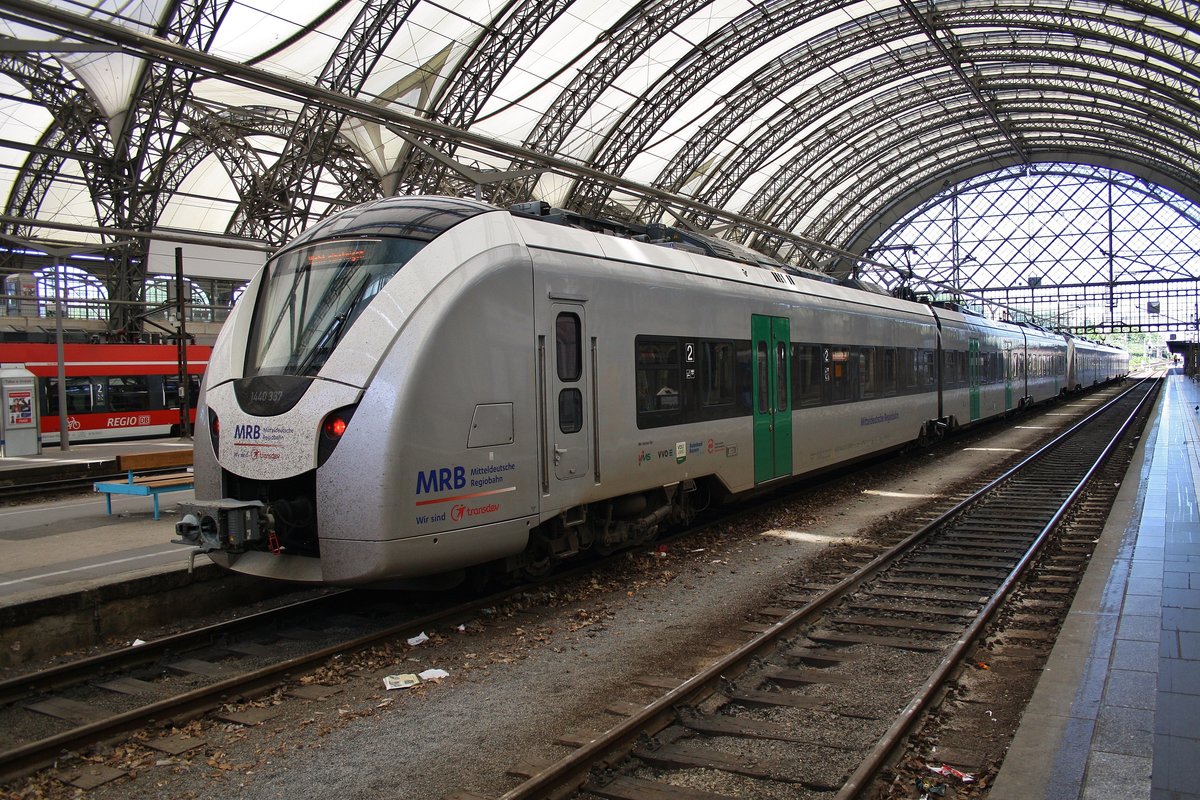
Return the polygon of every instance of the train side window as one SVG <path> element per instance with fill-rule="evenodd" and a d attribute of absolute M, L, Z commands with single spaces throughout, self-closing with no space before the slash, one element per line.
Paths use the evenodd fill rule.
<path fill-rule="evenodd" d="M 877 397 L 879 393 L 878 387 L 876 347 L 863 347 L 858 349 L 859 359 L 861 367 L 861 390 L 860 397 L 864 399 L 871 399 Z"/>
<path fill-rule="evenodd" d="M 830 347 L 829 377 L 831 390 L 830 400 L 834 403 L 846 402 L 853 399 L 851 371 L 851 358 L 850 347 Z"/>
<path fill-rule="evenodd" d="M 66 382 L 66 392 L 67 414 L 74 414 L 90 413 L 96 410 L 103 410 L 103 404 L 94 402 L 92 378 L 77 378 L 67 377 Z M 45 379 L 43 386 L 44 396 L 44 408 L 47 415 L 55 416 L 59 414 L 58 382 L 56 378 Z M 104 397 L 101 391 L 101 402 Z M 97 384 L 97 389 L 103 386 Z"/>
<path fill-rule="evenodd" d="M 885 395 L 894 395 L 897 391 L 897 350 L 894 348 L 884 348 L 882 358 L 882 388 Z"/>
<path fill-rule="evenodd" d="M 821 348 L 816 345 L 793 345 L 792 381 L 793 385 L 793 407 L 815 406 L 821 404 L 822 369 Z"/>
<path fill-rule="evenodd" d="M 752 415 L 753 405 L 752 399 L 753 389 L 753 382 L 751 348 L 751 340 L 739 340 L 736 344 L 736 360 L 735 373 L 737 406 L 735 411 L 739 415 Z"/>
<path fill-rule="evenodd" d="M 173 409 L 179 409 L 180 401 L 178 390 L 179 384 L 178 375 L 163 376 L 162 381 L 164 408 Z M 189 375 L 189 408 L 196 408 L 200 392 L 200 377 L 195 375 Z"/>
<path fill-rule="evenodd" d="M 556 360 L 559 379 L 566 382 L 578 381 L 582 373 L 582 356 L 581 323 L 579 316 L 575 313 L 563 312 L 556 317 Z"/>
<path fill-rule="evenodd" d="M 700 363 L 702 378 L 702 405 L 709 406 L 731 405 L 735 398 L 734 370 L 735 364 L 733 342 L 722 342 L 702 341 L 700 345 Z"/>
<path fill-rule="evenodd" d="M 123 412 L 148 410 L 150 406 L 150 393 L 146 376 L 113 376 L 108 378 L 109 398 L 109 406 L 112 411 Z"/>
<path fill-rule="evenodd" d="M 923 390 L 927 390 L 933 387 L 935 374 L 936 356 L 935 352 L 930 350 L 921 350 L 919 353 L 919 373 L 920 382 L 919 387 Z"/>
<path fill-rule="evenodd" d="M 583 403 L 582 392 L 576 388 L 567 388 L 560 391 L 559 398 L 559 421 L 560 431 L 565 434 L 577 433 L 582 429 L 583 417 Z"/>
<path fill-rule="evenodd" d="M 636 359 L 636 406 L 639 417 L 639 427 L 651 427 L 678 422 L 678 413 L 681 408 L 680 354 L 678 340 L 638 336 L 635 341 Z"/>

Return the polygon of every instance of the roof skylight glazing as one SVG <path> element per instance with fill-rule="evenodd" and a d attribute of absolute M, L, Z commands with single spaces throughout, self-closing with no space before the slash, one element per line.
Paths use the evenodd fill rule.
<path fill-rule="evenodd" d="M 147 232 L 168 228 L 281 243 L 331 211 L 380 195 L 422 192 L 481 196 L 499 204 L 538 198 L 585 213 L 614 213 L 701 226 L 734 221 L 726 235 L 805 264 L 845 262 L 838 252 L 860 252 L 918 205 L 945 188 L 1004 167 L 1070 163 L 1115 169 L 1195 202 L 1200 197 L 1200 3 L 1184 1 L 992 0 L 640 0 L 340 0 L 323 6 L 275 0 L 193 0 L 187 3 L 9 0 L 0 15 L 0 153 L 0 192 L 9 236 L 57 241 L 109 242 L 113 230 Z M 479 171 L 542 170 L 493 180 Z"/>

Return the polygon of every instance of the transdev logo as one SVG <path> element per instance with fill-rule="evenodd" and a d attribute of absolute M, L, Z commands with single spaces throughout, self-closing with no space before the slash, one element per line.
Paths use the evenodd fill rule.
<path fill-rule="evenodd" d="M 499 504 L 494 503 L 490 503 L 485 505 L 476 507 L 470 507 L 460 504 L 455 505 L 451 510 L 451 520 L 455 522 L 460 522 L 465 518 L 489 514 L 499 510 L 500 508 Z"/>

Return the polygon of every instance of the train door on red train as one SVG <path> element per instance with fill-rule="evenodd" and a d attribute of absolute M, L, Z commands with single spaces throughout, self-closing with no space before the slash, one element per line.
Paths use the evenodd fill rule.
<path fill-rule="evenodd" d="M 553 392 L 550 399 L 550 417 L 554 421 L 549 432 L 555 476 L 560 480 L 569 480 L 589 475 L 591 430 L 592 422 L 587 410 L 591 402 L 590 376 L 586 363 L 590 351 L 585 345 L 584 306 L 555 304 L 551 307 L 555 318 L 553 352 L 549 371 Z"/>
<path fill-rule="evenodd" d="M 788 318 L 752 315 L 752 344 L 754 363 L 753 404 L 754 454 L 755 482 L 759 483 L 788 475 L 792 473 L 792 436 L 789 367 L 790 322 Z"/>

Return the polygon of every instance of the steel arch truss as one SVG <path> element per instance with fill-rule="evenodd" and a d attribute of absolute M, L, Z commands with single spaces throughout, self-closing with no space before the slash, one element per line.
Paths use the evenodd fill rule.
<path fill-rule="evenodd" d="M 471 52 L 450 77 L 444 90 L 430 112 L 432 118 L 460 129 L 469 128 L 494 90 L 538 37 L 557 19 L 573 0 L 527 0 L 523 2 L 514 2 L 498 22 L 485 28 L 474 44 Z M 455 185 L 466 181 L 452 179 L 451 167 L 419 149 L 410 147 L 408 161 L 401 171 L 401 181 L 415 188 L 418 193 L 434 193 L 455 194 Z M 429 144 L 451 158 L 457 149 L 453 141 L 435 140 Z"/>
<path fill-rule="evenodd" d="M 1062 97 L 1070 98 L 1066 109 L 1079 114 L 1063 141 L 1089 155 L 1109 149 L 1122 161 L 1128 151 L 1146 151 L 1128 165 L 1145 175 L 1169 175 L 1193 193 L 1200 188 L 1194 168 L 1198 87 L 1195 10 L 1182 7 L 1173 12 L 1139 3 L 1123 4 L 1128 13 L 1112 15 L 1108 6 L 1033 9 L 1026 5 L 977 1 L 938 5 L 937 15 L 926 21 L 935 33 L 916 45 L 900 46 L 920 25 L 900 6 L 861 18 L 797 48 L 730 94 L 660 174 L 654 185 L 676 191 L 700 177 L 690 196 L 713 207 L 725 205 L 753 173 L 771 168 L 770 159 L 787 152 L 824 154 L 825 165 L 848 162 L 863 175 L 873 174 L 878 163 L 913 158 L 924 168 L 905 172 L 912 184 L 878 184 L 880 199 L 859 193 L 829 205 L 826 221 L 798 232 L 837 245 L 845 244 L 864 220 L 838 225 L 855 208 L 871 213 L 905 190 L 920 191 L 974 158 L 970 140 L 957 152 L 937 145 L 928 159 L 917 147 L 944 140 L 941 134 L 990 116 L 980 113 L 980 88 L 993 122 L 973 126 L 993 157 L 1030 163 L 1043 158 L 1022 137 L 1025 117 L 1040 136 L 1044 117 L 1063 110 Z M 804 209 L 824 205 L 831 190 L 850 183 L 813 158 L 786 160 L 740 212 L 793 230 Z M 888 40 L 898 47 L 856 65 L 787 102 L 796 114 L 779 114 L 763 133 L 735 143 L 721 156 L 717 146 L 763 105 L 763 95 L 780 96 L 821 67 L 844 59 L 848 51 L 873 49 Z M 896 121 L 897 105 L 853 99 L 869 98 L 906 77 L 914 86 L 908 101 L 930 110 L 928 124 L 906 136 Z M 636 124 L 619 126 L 608 139 L 613 142 L 594 162 L 607 168 L 620 167 L 645 139 Z M 688 90 L 677 82 L 663 87 L 627 117 L 641 124 Z M 602 186 L 584 185 L 575 190 L 575 203 L 585 209 Z M 813 128 L 813 120 L 836 113 L 833 122 Z M 1093 142 L 1077 136 L 1091 125 Z M 699 169 L 715 157 L 716 164 L 699 176 Z M 653 208 L 643 203 L 640 213 L 654 216 Z M 969 83 L 963 80 L 963 64 L 970 66 Z M 939 114 L 943 106 L 954 106 L 955 114 Z M 859 137 L 846 136 L 847 124 Z M 1141 147 L 1124 142 L 1141 138 Z M 924 91 L 933 80 L 938 90 Z"/>
<path fill-rule="evenodd" d="M 1200 108 L 1178 77 L 1153 75 L 1142 61 L 1085 52 L 1074 39 L 1057 43 L 1045 39 L 1037 49 L 1015 45 L 1011 36 L 984 33 L 972 47 L 979 60 L 1005 65 L 981 70 L 998 99 L 1021 99 L 1029 85 L 1039 85 L 1039 101 L 1056 103 L 1060 98 L 1075 98 L 1074 103 L 1097 104 L 1114 119 L 1149 120 L 1156 129 L 1167 129 L 1173 153 L 1187 158 L 1190 145 L 1197 140 Z M 856 151 L 861 145 L 845 142 L 847 129 L 872 131 L 881 119 L 895 119 L 896 103 L 886 104 L 867 87 L 895 83 L 895 66 L 890 56 L 871 60 L 817 84 L 788 104 L 797 112 L 782 116 L 709 169 L 695 195 L 710 205 L 722 206 L 756 173 L 766 168 L 772 155 L 782 151 L 819 152 L 827 163 L 843 157 L 832 144 Z M 814 54 L 804 52 L 798 69 L 779 70 L 785 80 L 766 82 L 760 78 L 731 99 L 729 112 L 716 115 L 713 124 L 704 127 L 661 174 L 658 184 L 676 189 L 709 157 L 712 147 L 736 125 L 734 109 L 755 104 L 757 95 L 786 92 L 791 80 L 802 81 L 809 75 L 804 67 L 816 60 Z M 953 74 L 935 71 L 941 57 L 929 43 L 918 43 L 897 53 L 910 75 L 931 74 L 917 87 L 902 87 L 891 92 L 908 98 L 901 103 L 921 104 L 922 95 L 943 98 L 943 104 L 955 103 L 966 116 L 972 113 L 971 101 Z M 806 203 L 797 186 L 820 168 L 806 161 L 802 167 L 789 161 L 742 210 L 748 215 L 768 219 L 786 188 L 791 187 L 799 205 Z M 932 176 L 943 168 L 944 150 L 926 164 Z M 835 114 L 839 108 L 849 109 L 824 126 L 814 127 L 817 121 Z M 853 105 L 862 94 L 871 97 L 870 103 Z M 809 194 L 809 206 L 822 198 Z M 815 235 L 830 235 L 823 231 L 809 231 Z M 806 128 L 810 133 L 796 142 Z"/>
<path fill-rule="evenodd" d="M 327 161 L 333 157 L 339 131 L 348 115 L 326 105 L 306 104 L 293 122 L 283 151 L 275 162 L 240 194 L 241 204 L 230 226 L 231 233 L 281 245 L 328 209 L 328 202 L 318 202 L 318 194 L 326 175 Z M 350 96 L 357 95 L 387 46 L 408 17 L 418 0 L 371 0 L 366 2 L 325 65 L 316 81 L 318 86 Z M 380 178 L 375 176 L 370 183 L 377 192 Z"/>
<path fill-rule="evenodd" d="M 101 205 L 106 199 L 97 191 L 103 184 L 107 164 L 111 161 L 115 147 L 110 134 L 107 117 L 90 95 L 69 78 L 55 59 L 38 54 L 5 53 L 0 59 L 0 71 L 18 81 L 29 93 L 32 100 L 44 106 L 53 116 L 54 122 L 42 136 L 37 148 L 20 168 L 5 207 L 6 215 L 23 219 L 35 219 L 54 178 L 59 175 L 65 163 L 83 153 L 92 157 L 78 160 L 86 177 L 99 220 L 106 214 Z M 30 226 L 10 225 L 7 232 L 24 239 L 31 237 Z"/>

